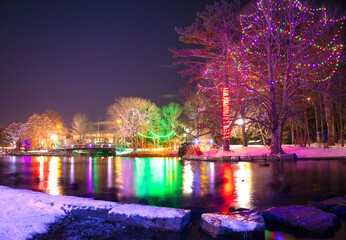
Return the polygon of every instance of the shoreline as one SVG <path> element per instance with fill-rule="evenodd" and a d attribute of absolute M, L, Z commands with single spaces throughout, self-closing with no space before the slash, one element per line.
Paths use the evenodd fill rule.
<path fill-rule="evenodd" d="M 304 147 L 291 145 L 281 145 L 285 153 L 283 154 L 270 154 L 270 147 L 261 145 L 251 145 L 247 147 L 244 147 L 240 145 L 231 145 L 230 150 L 226 152 L 220 149 L 216 150 L 205 151 L 202 155 L 185 155 L 180 159 L 185 160 L 214 161 L 221 161 L 230 162 L 245 161 L 249 162 L 279 160 L 291 161 L 298 160 L 329 160 L 336 159 L 341 160 L 346 159 L 346 148 L 337 145 L 335 146 L 331 146 L 326 149 L 315 143 L 308 147 Z M 50 151 L 25 151 L 14 153 L 0 154 L 0 156 L 45 156 L 68 157 L 79 157 L 78 155 L 71 155 L 64 149 L 57 149 Z M 144 158 L 159 157 L 178 157 L 178 153 L 175 151 L 159 152 L 144 152 L 134 152 L 123 154 L 119 153 L 114 156 L 119 157 L 140 157 Z M 86 157 L 90 156 L 95 157 L 109 157 L 106 155 L 81 155 L 80 157 Z"/>

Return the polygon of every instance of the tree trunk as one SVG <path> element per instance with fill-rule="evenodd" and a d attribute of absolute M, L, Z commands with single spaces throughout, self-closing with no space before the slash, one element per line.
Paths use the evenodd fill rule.
<path fill-rule="evenodd" d="M 264 145 L 265 147 L 266 145 L 266 140 L 263 133 L 261 128 L 259 128 L 260 133 L 262 141 Z"/>
<path fill-rule="evenodd" d="M 323 120 L 324 118 L 322 110 L 322 106 L 320 102 L 321 119 L 321 132 L 322 136 L 321 134 L 322 138 L 324 135 L 325 128 L 324 127 L 324 121 Z M 323 138 L 321 139 L 323 142 Z"/>
<path fill-rule="evenodd" d="M 245 126 L 245 124 L 243 124 L 242 127 L 242 133 L 243 147 L 247 147 L 248 145 L 246 133 Z"/>
<path fill-rule="evenodd" d="M 296 143 L 294 131 L 294 126 L 292 120 L 293 119 L 290 119 L 291 125 L 291 143 L 295 145 L 296 145 Z"/>
<path fill-rule="evenodd" d="M 339 104 L 339 110 L 340 126 L 340 132 L 341 146 L 344 147 L 344 133 L 343 116 L 342 111 L 343 107 L 343 103 L 342 98 L 340 93 Z M 342 92 L 343 86 L 342 81 L 340 77 L 339 79 L 339 88 Z"/>
<path fill-rule="evenodd" d="M 317 110 L 317 104 L 315 107 L 315 112 L 316 128 L 316 141 L 317 143 L 321 143 L 321 133 L 319 131 L 318 115 Z"/>
<path fill-rule="evenodd" d="M 339 108 L 340 122 L 340 134 L 341 142 L 341 146 L 344 147 L 344 132 L 343 128 L 342 113 L 341 108 Z"/>
<path fill-rule="evenodd" d="M 332 120 L 332 129 L 334 137 L 334 143 L 338 142 L 337 141 L 337 138 L 336 125 L 334 117 L 334 111 L 333 107 L 331 112 Z"/>
<path fill-rule="evenodd" d="M 305 117 L 304 115 L 305 121 L 305 134 L 304 145 L 305 147 L 307 143 L 310 147 L 310 137 L 308 124 L 307 113 L 307 106 L 305 103 L 305 114 L 304 112 Z"/>
<path fill-rule="evenodd" d="M 225 151 L 229 151 L 230 150 L 229 145 L 229 139 L 223 139 L 223 150 Z"/>
<path fill-rule="evenodd" d="M 274 154 L 284 153 L 281 146 L 282 140 L 283 129 L 283 125 L 281 124 L 279 124 L 278 128 L 272 134 L 272 140 L 271 153 Z"/>
<path fill-rule="evenodd" d="M 324 97 L 325 111 L 327 127 L 328 137 L 328 145 L 334 145 L 334 136 L 332 119 L 331 112 L 331 104 L 328 96 L 325 92 L 323 95 Z"/>

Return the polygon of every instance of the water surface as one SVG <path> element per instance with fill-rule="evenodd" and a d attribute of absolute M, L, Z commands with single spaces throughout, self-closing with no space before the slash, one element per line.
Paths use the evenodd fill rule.
<path fill-rule="evenodd" d="M 100 158 L 84 157 L 0 157 L 0 184 L 16 188 L 30 189 L 56 195 L 72 195 L 128 203 L 144 203 L 152 205 L 190 209 L 197 215 L 203 212 L 219 211 L 228 212 L 229 208 L 244 208 L 257 209 L 261 211 L 273 206 L 296 204 L 306 204 L 311 200 L 321 200 L 334 196 L 345 196 L 346 192 L 345 184 L 346 180 L 346 160 L 299 161 L 295 162 L 270 162 L 268 166 L 263 166 L 263 163 L 251 163 L 245 162 L 233 163 L 186 161 L 182 161 L 177 158 L 133 158 L 111 157 Z M 267 232 L 267 240 L 276 232 Z"/>
<path fill-rule="evenodd" d="M 250 163 L 246 162 L 232 163 L 188 161 L 181 161 L 177 158 L 128 158 L 114 157 L 102 158 L 80 157 L 0 157 L 0 184 L 16 188 L 30 189 L 56 195 L 72 195 L 131 203 L 146 201 L 151 205 L 200 209 L 202 211 L 213 209 L 227 212 L 229 207 L 238 208 L 248 208 L 262 210 L 275 205 L 298 204 L 305 204 L 311 200 L 318 200 L 324 197 L 336 195 L 345 196 L 346 168 L 346 160 L 301 161 L 284 163 L 280 162 L 271 162 L 267 167 L 260 163 Z"/>

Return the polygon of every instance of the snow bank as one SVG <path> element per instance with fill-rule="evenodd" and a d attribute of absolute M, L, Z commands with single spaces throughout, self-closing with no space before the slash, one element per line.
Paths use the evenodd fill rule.
<path fill-rule="evenodd" d="M 47 225 L 54 222 L 59 218 L 65 215 L 64 211 L 58 206 L 53 204 L 49 199 L 44 197 L 44 194 L 25 190 L 17 190 L 2 186 L 0 186 L 0 239 L 26 239 L 32 237 L 33 234 L 38 233 L 43 233 L 47 231 Z"/>
<path fill-rule="evenodd" d="M 10 187 L 0 186 L 0 239 L 26 239 L 32 237 L 34 234 L 46 232 L 48 224 L 53 223 L 59 218 L 63 217 L 67 214 L 83 217 L 96 217 L 119 222 L 133 226 L 164 231 L 180 231 L 187 227 L 190 221 L 190 210 L 175 209 L 147 206 L 135 204 L 122 204 L 110 202 L 70 196 L 53 195 L 27 190 L 8 188 Z"/>
<path fill-rule="evenodd" d="M 346 148 L 339 146 L 331 146 L 327 149 L 324 149 L 324 147 L 317 144 L 313 144 L 310 146 L 305 147 L 290 145 L 283 145 L 282 147 L 285 153 L 289 154 L 296 153 L 298 158 L 313 158 L 334 157 L 346 157 Z M 217 151 L 213 150 L 214 151 L 204 152 L 202 156 L 213 156 L 217 157 L 228 156 L 244 156 L 251 155 L 249 156 L 260 155 L 270 155 L 270 147 L 261 145 L 253 145 L 246 147 L 239 145 L 230 145 L 230 151 L 226 152 L 221 150 Z"/>

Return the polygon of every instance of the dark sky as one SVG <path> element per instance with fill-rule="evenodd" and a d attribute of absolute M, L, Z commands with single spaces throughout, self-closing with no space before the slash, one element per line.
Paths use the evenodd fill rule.
<path fill-rule="evenodd" d="M 172 61 L 168 48 L 181 46 L 178 41 L 178 34 L 174 31 L 174 26 L 189 26 L 194 21 L 197 12 L 205 9 L 206 2 L 212 4 L 213 0 L 82 0 L 50 0 L 26 0 L 22 1 L 10 0 L 1 0 L 0 8 L 0 128 L 4 128 L 13 121 L 25 122 L 33 113 L 42 113 L 47 109 L 52 109 L 58 112 L 63 118 L 65 125 L 70 125 L 73 115 L 79 112 L 86 112 L 94 122 L 100 117 L 104 119 L 107 106 L 114 102 L 114 98 L 124 96 L 136 96 L 150 99 L 159 105 L 166 104 L 173 99 L 167 96 L 178 94 L 178 90 L 187 81 L 182 79 L 172 65 Z"/>
<path fill-rule="evenodd" d="M 183 46 L 178 41 L 178 34 L 174 31 L 174 26 L 188 26 L 192 24 L 198 12 L 204 10 L 207 3 L 211 4 L 215 0 L 53 0 L 0 0 L 0 128 L 4 128 L 14 121 L 25 122 L 33 113 L 42 113 L 49 108 L 59 112 L 68 127 L 71 123 L 73 115 L 79 112 L 87 113 L 93 121 L 105 118 L 106 108 L 113 103 L 116 97 L 127 96 L 136 96 L 150 99 L 160 105 L 166 104 L 173 99 L 168 96 L 179 94 L 177 90 L 187 82 L 177 74 L 177 69 L 172 66 L 172 61 L 168 48 Z M 327 2 L 339 2 L 331 0 Z"/>

